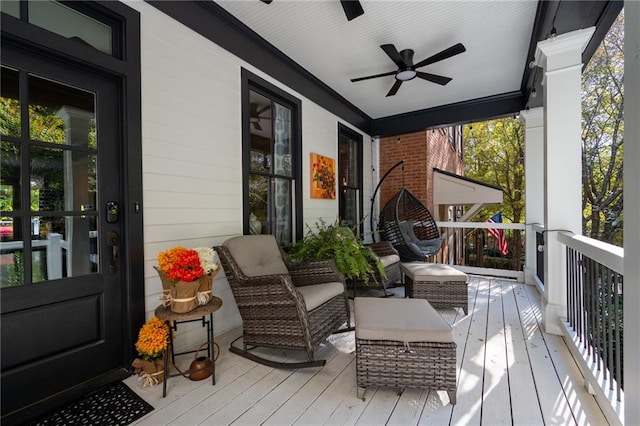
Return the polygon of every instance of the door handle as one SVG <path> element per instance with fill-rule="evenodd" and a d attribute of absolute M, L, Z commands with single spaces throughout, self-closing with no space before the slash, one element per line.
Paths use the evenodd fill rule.
<path fill-rule="evenodd" d="M 108 231 L 106 238 L 106 244 L 112 248 L 111 253 L 111 262 L 109 266 L 108 271 L 112 275 L 116 273 L 117 267 L 116 267 L 118 256 L 119 258 L 119 253 L 120 237 L 118 233 L 114 231 Z"/>

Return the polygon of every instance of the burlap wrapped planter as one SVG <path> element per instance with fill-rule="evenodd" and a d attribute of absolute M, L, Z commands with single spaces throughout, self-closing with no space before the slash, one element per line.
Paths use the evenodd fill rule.
<path fill-rule="evenodd" d="M 134 370 L 134 374 L 138 374 L 142 383 L 142 387 L 153 386 L 162 382 L 164 377 L 164 362 L 163 358 L 158 358 L 151 360 L 145 360 L 137 358 L 131 363 Z"/>
<path fill-rule="evenodd" d="M 161 301 L 165 307 L 170 307 L 171 311 L 178 313 L 184 313 L 189 312 L 197 308 L 198 306 L 207 304 L 212 298 L 212 283 L 214 278 L 220 269 L 220 267 L 212 273 L 201 277 L 197 280 L 191 282 L 179 281 L 175 281 L 170 278 L 162 271 L 154 266 L 160 277 L 163 288 L 163 295 L 159 296 Z"/>

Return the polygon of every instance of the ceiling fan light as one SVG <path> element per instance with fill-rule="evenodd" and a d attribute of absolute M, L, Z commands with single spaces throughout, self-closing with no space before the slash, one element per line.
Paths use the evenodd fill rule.
<path fill-rule="evenodd" d="M 395 76 L 396 79 L 402 81 L 407 81 L 413 79 L 416 75 L 416 71 L 412 70 L 402 70 L 404 71 L 399 71 Z"/>

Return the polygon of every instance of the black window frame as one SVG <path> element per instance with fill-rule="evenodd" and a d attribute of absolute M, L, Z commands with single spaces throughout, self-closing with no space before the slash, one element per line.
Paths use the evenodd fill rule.
<path fill-rule="evenodd" d="M 125 56 L 126 51 L 124 45 L 125 23 L 122 15 L 116 12 L 111 8 L 96 2 L 92 2 L 72 0 L 54 0 L 59 3 L 110 27 L 111 29 L 111 54 L 105 53 L 98 50 L 91 46 L 96 52 L 119 59 L 126 59 Z M 15 19 L 42 29 L 55 37 L 59 37 L 63 40 L 66 40 L 63 36 L 33 24 L 29 20 L 29 11 L 28 7 L 29 3 L 36 0 L 19 0 L 20 10 L 20 17 Z M 83 46 L 83 48 L 89 48 L 89 46 Z"/>
<path fill-rule="evenodd" d="M 358 216 L 356 221 L 358 231 L 362 236 L 364 231 L 363 222 L 363 202 L 364 198 L 363 193 L 364 177 L 363 168 L 363 135 L 351 129 L 342 123 L 338 123 L 337 141 L 338 155 L 338 215 L 340 220 L 344 219 L 341 214 L 343 210 L 342 192 L 344 188 L 353 189 L 358 189 Z M 356 170 L 357 177 L 355 186 L 351 185 L 343 186 L 342 181 L 340 161 L 340 144 L 343 137 L 355 142 L 357 147 Z"/>
<path fill-rule="evenodd" d="M 251 174 L 250 152 L 251 148 L 250 115 L 250 92 L 252 91 L 291 108 L 292 113 L 291 146 L 293 194 L 292 219 L 292 243 L 303 237 L 302 174 L 302 101 L 242 67 L 241 68 L 241 103 L 242 125 L 242 166 L 243 196 L 242 200 L 243 235 L 250 235 L 249 178 Z"/>

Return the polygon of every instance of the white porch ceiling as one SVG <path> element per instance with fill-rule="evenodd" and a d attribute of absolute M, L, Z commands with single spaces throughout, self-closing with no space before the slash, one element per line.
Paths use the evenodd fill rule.
<path fill-rule="evenodd" d="M 222 7 L 290 58 L 372 118 L 385 117 L 520 90 L 537 7 L 536 0 L 490 1 L 432 1 L 360 0 L 365 13 L 351 21 L 347 21 L 339 0 L 274 0 L 270 5 L 256 0 L 243 1 L 215 1 Z M 418 78 L 405 82 L 395 96 L 384 97 L 396 80 L 391 76 L 352 83 L 351 78 L 393 71 L 397 68 L 379 46 L 383 44 L 394 44 L 398 51 L 408 48 L 415 50 L 414 63 L 426 58 L 459 42 L 464 44 L 467 52 L 419 69 L 425 72 L 451 77 L 452 81 L 444 87 Z"/>

